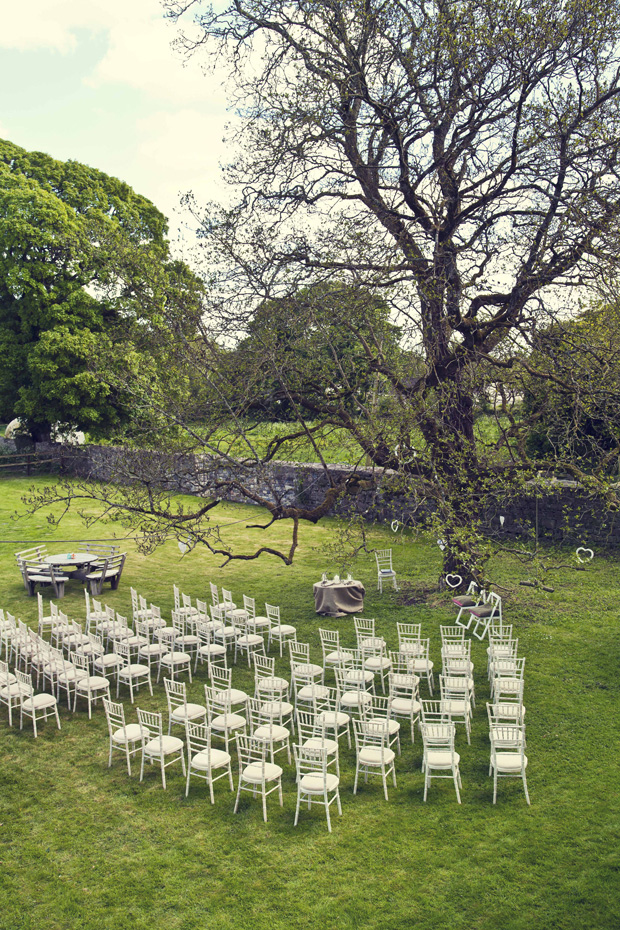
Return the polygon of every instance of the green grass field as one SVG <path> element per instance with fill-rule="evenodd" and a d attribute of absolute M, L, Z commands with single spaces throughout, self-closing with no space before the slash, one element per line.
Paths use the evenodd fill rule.
<path fill-rule="evenodd" d="M 433 784 L 426 805 L 422 802 L 421 738 L 405 738 L 397 766 L 398 785 L 386 803 L 376 779 L 353 796 L 354 754 L 342 747 L 342 819 L 335 814 L 332 835 L 327 834 L 323 810 L 302 811 L 298 828 L 293 827 L 296 792 L 292 767 L 285 767 L 283 810 L 273 796 L 268 801 L 268 824 L 262 822 L 260 803 L 246 797 L 233 815 L 234 795 L 219 781 L 213 808 L 204 785 L 194 782 L 187 800 L 180 768 L 168 770 L 168 790 L 163 792 L 158 771 L 148 771 L 143 783 L 129 777 L 120 756 L 108 770 L 106 720 L 100 706 L 89 723 L 84 704 L 74 716 L 63 706 L 61 733 L 48 722 L 35 742 L 30 729 L 9 728 L 5 708 L 0 708 L 0 930 L 145 930 L 337 928 L 341 930 L 400 930 L 417 927 L 438 930 L 616 929 L 620 924 L 619 628 L 620 582 L 617 557 L 598 552 L 585 572 L 563 571 L 554 576 L 555 594 L 546 594 L 517 586 L 528 572 L 506 556 L 498 557 L 489 566 L 495 583 L 504 587 L 505 621 L 513 624 L 526 665 L 525 693 L 531 808 L 526 806 L 520 780 L 501 781 L 497 805 L 493 807 L 485 704 L 488 694 L 485 645 L 473 644 L 477 700 L 470 748 L 460 730 L 457 739 L 463 783 L 461 807 L 449 782 Z M 131 584 L 170 616 L 173 581 L 191 596 L 205 597 L 210 579 L 231 589 L 237 601 L 245 593 L 276 604 L 319 658 L 318 625 L 340 629 L 342 642 L 354 643 L 353 620 L 318 618 L 313 610 L 312 583 L 336 568 L 324 552 L 334 537 L 335 521 L 302 528 L 300 549 L 293 567 L 269 559 L 218 567 L 218 560 L 201 550 L 182 557 L 173 542 L 146 558 L 127 540 L 128 559 L 119 590 L 103 596 L 122 613 L 131 615 L 129 588 Z M 421 621 L 439 671 L 439 625 L 455 618 L 448 595 L 432 594 L 440 572 L 440 551 L 431 539 L 372 529 L 372 545 L 393 545 L 398 577 L 418 594 L 416 606 L 400 607 L 392 591 L 378 595 L 373 556 L 361 556 L 352 572 L 366 584 L 365 616 L 376 617 L 378 632 L 396 649 L 396 620 Z M 31 480 L 3 479 L 0 500 L 1 607 L 36 625 L 36 601 L 27 597 L 12 556 L 21 541 L 46 541 L 50 552 L 75 549 L 74 540 L 123 534 L 119 526 L 101 525 L 86 533 L 77 518 L 70 515 L 53 533 L 43 514 L 12 519 Z M 255 510 L 226 505 L 219 518 L 240 541 L 258 533 L 245 528 L 245 521 L 257 522 Z M 62 606 L 73 618 L 84 619 L 82 587 L 70 585 Z M 163 684 L 139 695 L 136 704 L 149 709 L 165 709 Z M 198 670 L 189 698 L 201 702 L 205 673 Z M 247 690 L 254 686 L 246 668 L 236 667 L 234 681 Z M 282 537 L 283 528 L 275 526 L 267 533 L 270 545 Z M 277 660 L 277 670 L 288 678 L 288 663 Z M 127 719 L 135 718 L 125 691 Z"/>

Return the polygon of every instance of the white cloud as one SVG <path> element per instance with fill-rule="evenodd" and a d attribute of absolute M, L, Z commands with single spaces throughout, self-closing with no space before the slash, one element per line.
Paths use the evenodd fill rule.
<path fill-rule="evenodd" d="M 42 48 L 51 49 L 64 53 L 71 51 L 77 44 L 76 32 L 81 29 L 97 30 L 108 27 L 116 12 L 122 9 L 121 0 L 110 0 L 109 4 L 100 0 L 89 0 L 85 3 L 78 0 L 29 0 L 25 3 L 6 5 L 2 15 L 2 28 L 0 32 L 0 47 L 16 49 L 22 51 Z M 137 4 L 143 0 L 135 0 Z"/>
<path fill-rule="evenodd" d="M 210 114 L 192 108 L 185 108 L 172 112 L 162 110 L 153 112 L 138 121 L 137 127 L 140 140 L 135 155 L 136 160 L 135 169 L 141 176 L 141 191 L 156 203 L 169 217 L 178 205 L 180 195 L 192 190 L 199 203 L 211 199 L 226 199 L 227 194 L 220 165 L 230 159 L 231 151 L 223 142 L 227 119 L 226 114 Z"/>

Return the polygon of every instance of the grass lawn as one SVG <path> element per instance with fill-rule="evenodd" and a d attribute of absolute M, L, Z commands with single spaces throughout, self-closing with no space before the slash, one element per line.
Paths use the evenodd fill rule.
<path fill-rule="evenodd" d="M 497 806 L 493 807 L 485 703 L 488 693 L 485 646 L 474 641 L 476 695 L 471 748 L 460 729 L 457 738 L 463 783 L 461 807 L 449 782 L 432 783 L 427 804 L 422 802 L 421 738 L 405 738 L 397 766 L 398 785 L 386 803 L 376 779 L 353 796 L 354 755 L 343 746 L 341 766 L 342 819 L 334 811 L 333 834 L 328 835 L 323 810 L 302 811 L 298 828 L 292 827 L 296 795 L 293 770 L 285 766 L 283 810 L 269 797 L 267 825 L 262 820 L 259 802 L 245 796 L 237 816 L 225 781 L 216 784 L 213 808 L 204 785 L 193 781 L 188 800 L 180 767 L 168 769 L 168 790 L 164 793 L 157 770 L 148 770 L 143 784 L 128 775 L 120 757 L 107 769 L 107 730 L 101 706 L 89 723 L 84 705 L 74 715 L 61 709 L 62 732 L 48 722 L 35 742 L 29 729 L 9 728 L 5 709 L 0 710 L 0 930 L 141 930 L 337 928 L 341 930 L 397 930 L 414 927 L 453 930 L 599 929 L 620 927 L 619 625 L 620 577 L 617 558 L 598 553 L 585 572 L 558 572 L 553 595 L 517 586 L 528 572 L 504 555 L 491 563 L 491 577 L 505 588 L 505 620 L 513 624 L 526 665 L 525 695 L 531 807 L 526 805 L 520 780 L 500 781 Z M 280 605 L 283 621 L 293 623 L 319 659 L 319 625 L 340 629 L 343 642 L 354 643 L 353 619 L 316 618 L 311 587 L 324 570 L 336 571 L 322 550 L 334 537 L 335 520 L 302 528 L 300 550 L 292 567 L 267 559 L 218 567 L 218 560 L 203 551 L 181 556 L 173 542 L 145 558 L 128 541 L 128 557 L 119 591 L 105 594 L 103 599 L 130 617 L 130 584 L 170 614 L 173 581 L 190 595 L 206 598 L 209 579 L 231 589 L 238 603 L 243 593 Z M 46 540 L 50 552 L 76 549 L 73 540 L 122 534 L 121 528 L 103 524 L 87 534 L 76 517 L 70 516 L 53 533 L 42 514 L 10 520 L 31 479 L 3 479 L 0 506 L 1 607 L 36 625 L 36 600 L 27 598 L 12 555 L 21 540 Z M 396 620 L 421 621 L 439 671 L 439 625 L 455 618 L 448 596 L 430 594 L 414 606 L 400 607 L 393 592 L 376 593 L 374 559 L 362 555 L 352 572 L 366 584 L 365 616 L 376 617 L 378 632 L 396 649 Z M 440 571 L 440 552 L 432 540 L 406 535 L 401 546 L 386 528 L 371 533 L 376 545 L 395 545 L 394 560 L 400 579 L 431 593 Z M 256 522 L 256 510 L 227 505 L 219 518 L 240 538 L 249 534 L 243 521 Z M 82 588 L 71 584 L 61 607 L 78 620 L 85 616 Z M 136 703 L 148 709 L 166 708 L 162 683 L 153 697 L 141 692 Z M 198 671 L 189 698 L 201 702 L 205 672 Z M 233 672 L 239 687 L 254 687 L 246 666 Z M 277 660 L 276 670 L 288 677 L 288 663 Z M 272 527 L 269 542 L 279 539 L 283 529 Z M 127 718 L 135 719 L 126 691 Z"/>

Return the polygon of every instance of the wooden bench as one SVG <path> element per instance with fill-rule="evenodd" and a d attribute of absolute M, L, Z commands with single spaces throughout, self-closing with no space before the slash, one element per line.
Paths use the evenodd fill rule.
<path fill-rule="evenodd" d="M 109 581 L 113 590 L 117 589 L 119 584 L 126 557 L 126 553 L 115 555 L 103 560 L 101 567 L 97 567 L 95 571 L 89 573 L 84 577 L 88 583 L 91 596 L 97 596 L 101 594 L 104 583 Z"/>
<path fill-rule="evenodd" d="M 26 590 L 31 597 L 35 596 L 37 584 L 43 587 L 52 586 L 57 598 L 63 598 L 65 593 L 65 584 L 69 579 L 58 569 L 44 562 L 33 560 L 23 559 L 19 559 L 18 562 Z"/>

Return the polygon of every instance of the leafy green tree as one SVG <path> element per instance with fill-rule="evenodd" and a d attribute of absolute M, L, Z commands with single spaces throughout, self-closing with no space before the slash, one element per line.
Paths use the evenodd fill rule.
<path fill-rule="evenodd" d="M 562 465 L 574 474 L 617 471 L 620 454 L 620 307 L 617 302 L 597 302 L 574 319 L 560 322 L 537 333 L 528 360 L 529 366 L 535 373 L 544 372 L 548 377 L 543 378 L 525 373 L 522 384 L 524 411 L 530 427 L 527 437 L 527 448 L 530 454 L 542 462 Z"/>
<path fill-rule="evenodd" d="M 34 440 L 49 438 L 52 423 L 81 428 L 101 437 L 131 421 L 131 397 L 95 370 L 92 362 L 99 357 L 112 366 L 122 358 L 124 363 L 135 338 L 140 344 L 140 330 L 148 328 L 152 337 L 154 323 L 164 310 L 173 316 L 181 294 L 191 292 L 194 309 L 199 301 L 197 281 L 183 264 L 169 261 L 165 218 L 147 199 L 134 193 L 127 184 L 75 161 L 60 162 L 42 153 L 30 153 L 4 140 L 0 144 L 0 351 L 3 363 L 0 369 L 0 412 L 3 417 L 19 416 L 26 424 Z"/>

